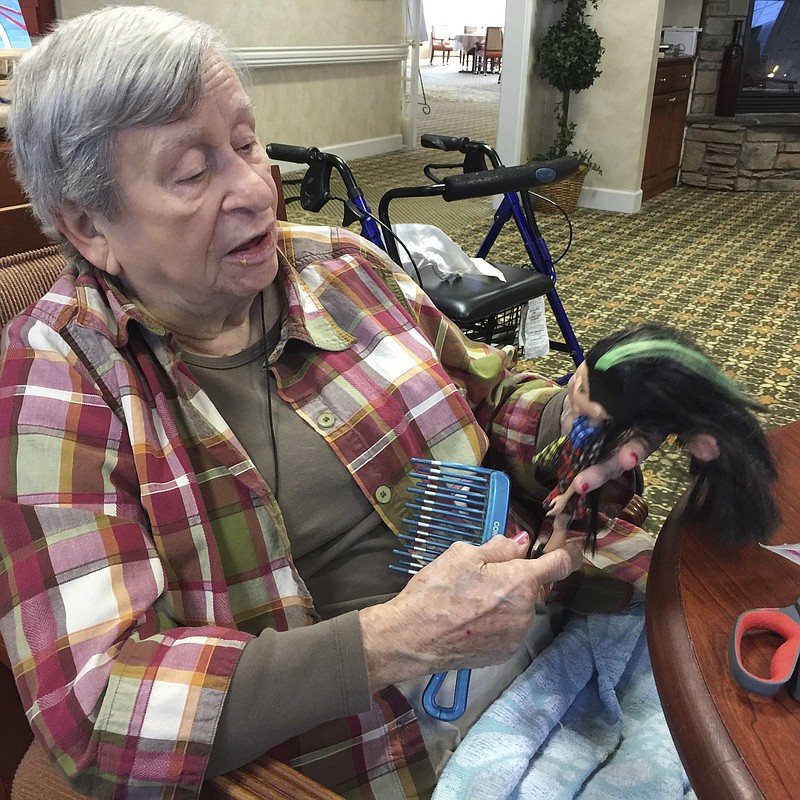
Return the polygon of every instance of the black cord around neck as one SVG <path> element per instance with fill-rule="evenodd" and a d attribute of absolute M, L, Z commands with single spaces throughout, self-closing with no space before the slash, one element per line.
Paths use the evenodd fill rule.
<path fill-rule="evenodd" d="M 272 454 L 274 474 L 273 494 L 277 503 L 279 498 L 280 480 L 278 458 L 278 449 L 273 416 L 273 402 L 271 386 L 271 377 L 268 360 L 270 355 L 267 345 L 267 334 L 264 290 L 260 294 L 261 326 L 262 342 L 264 350 L 264 360 L 263 365 L 266 377 L 267 395 L 268 425 L 272 448 Z"/>

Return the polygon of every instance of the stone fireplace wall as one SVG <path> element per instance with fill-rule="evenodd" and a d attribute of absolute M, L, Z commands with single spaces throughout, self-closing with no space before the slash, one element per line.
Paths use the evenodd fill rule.
<path fill-rule="evenodd" d="M 743 191 L 777 191 L 800 190 L 800 114 L 743 114 L 732 117 L 716 117 L 715 112 L 719 77 L 723 53 L 731 40 L 735 19 L 745 19 L 749 8 L 748 0 L 705 0 L 700 24 L 703 29 L 698 41 L 693 89 L 685 136 L 680 178 L 682 184 L 704 188 Z"/>

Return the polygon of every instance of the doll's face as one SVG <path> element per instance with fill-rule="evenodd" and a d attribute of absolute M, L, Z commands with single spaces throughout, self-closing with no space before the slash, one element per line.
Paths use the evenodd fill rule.
<path fill-rule="evenodd" d="M 596 427 L 611 418 L 604 407 L 598 403 L 590 400 L 588 367 L 584 361 L 575 371 L 568 384 L 568 393 L 572 412 L 577 416 L 586 416 L 590 424 Z"/>

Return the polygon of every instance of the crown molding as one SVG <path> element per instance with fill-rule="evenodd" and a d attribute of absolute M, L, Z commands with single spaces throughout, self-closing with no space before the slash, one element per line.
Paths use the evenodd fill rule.
<path fill-rule="evenodd" d="M 296 66 L 400 61 L 408 57 L 408 43 L 398 43 L 396 44 L 370 45 L 313 46 L 266 47 L 243 47 L 235 48 L 235 52 L 248 68 L 262 68 Z"/>

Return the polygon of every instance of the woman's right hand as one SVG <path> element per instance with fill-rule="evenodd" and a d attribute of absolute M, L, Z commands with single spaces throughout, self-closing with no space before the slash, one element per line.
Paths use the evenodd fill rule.
<path fill-rule="evenodd" d="M 511 656 L 521 644 L 535 616 L 535 604 L 541 587 L 565 578 L 580 566 L 582 558 L 579 546 L 571 544 L 532 560 L 525 559 L 529 544 L 527 533 L 512 539 L 497 535 L 480 547 L 458 542 L 411 578 L 405 589 L 389 602 L 359 611 L 371 690 L 376 691 L 390 684 L 418 676 L 461 668 L 474 668 L 499 663 Z"/>

